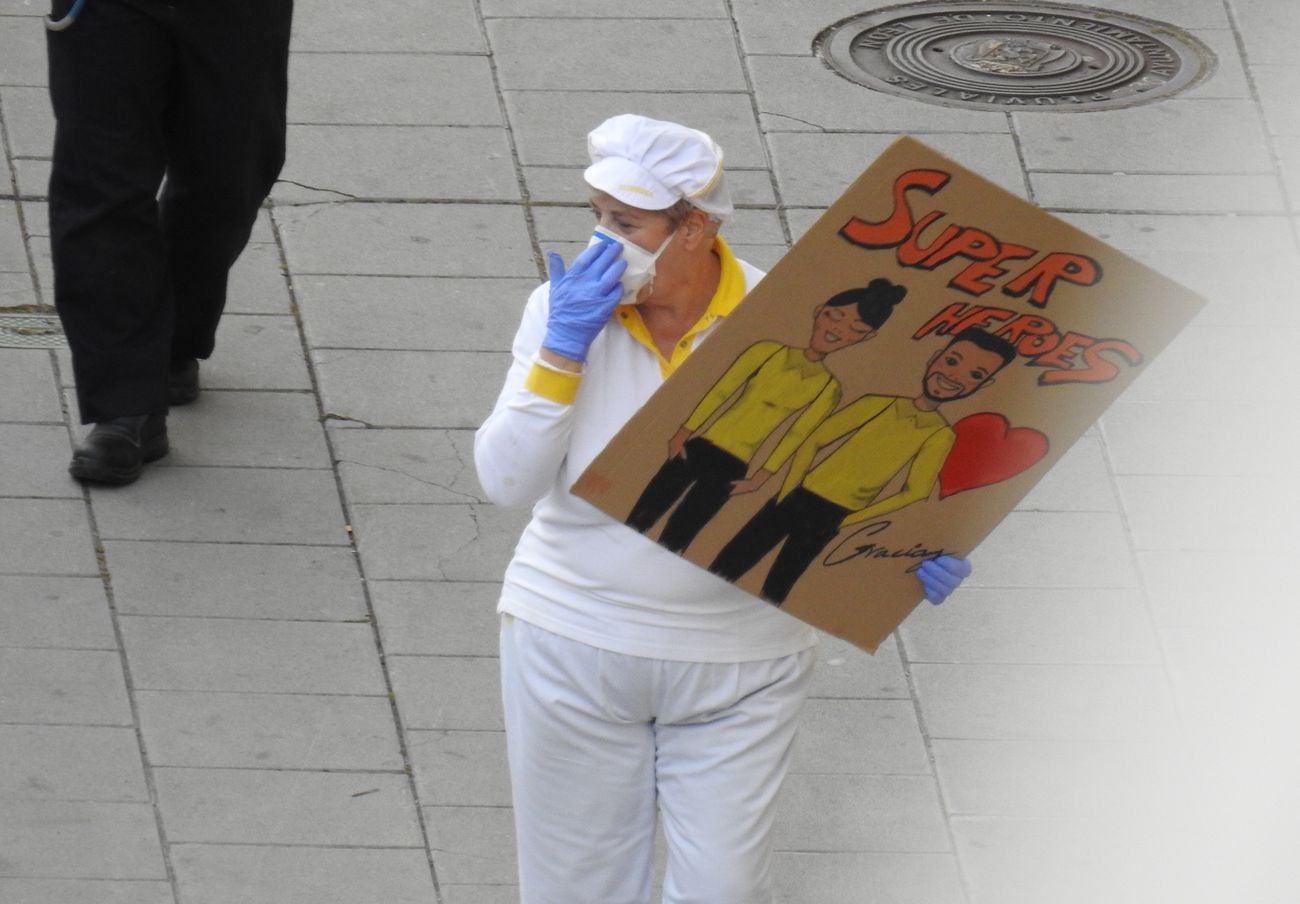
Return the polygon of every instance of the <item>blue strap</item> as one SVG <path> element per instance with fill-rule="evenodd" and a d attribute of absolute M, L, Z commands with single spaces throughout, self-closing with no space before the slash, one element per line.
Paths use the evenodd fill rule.
<path fill-rule="evenodd" d="M 44 20 L 45 27 L 51 31 L 61 31 L 65 30 L 73 25 L 85 5 L 86 0 L 76 0 L 70 9 L 61 19 L 55 20 L 48 16 Z"/>

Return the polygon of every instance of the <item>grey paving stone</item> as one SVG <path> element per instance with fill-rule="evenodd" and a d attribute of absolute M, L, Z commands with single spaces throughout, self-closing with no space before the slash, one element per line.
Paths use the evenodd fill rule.
<path fill-rule="evenodd" d="M 21 272 L 28 268 L 24 239 L 17 212 L 17 205 L 15 201 L 0 200 L 0 271 Z"/>
<path fill-rule="evenodd" d="M 132 721 L 120 655 L 115 651 L 79 651 L 40 649 L 0 649 L 0 722 L 51 725 L 130 726 Z"/>
<path fill-rule="evenodd" d="M 289 316 L 233 315 L 223 317 L 218 329 L 217 346 L 213 357 L 201 363 L 201 382 L 205 388 L 215 389 L 308 390 L 312 388 L 296 324 Z"/>
<path fill-rule="evenodd" d="M 1235 401 L 1132 401 L 1121 399 L 1108 408 L 1103 418 L 1107 452 L 1117 474 L 1215 475 L 1226 476 L 1279 474 L 1289 466 L 1291 442 L 1298 434 L 1276 423 L 1266 405 L 1242 398 Z"/>
<path fill-rule="evenodd" d="M 386 692 L 369 625 L 131 616 L 121 619 L 121 630 L 131 666 L 134 686 L 139 690 L 214 691 L 303 694 L 382 695 Z"/>
<path fill-rule="evenodd" d="M 136 539 L 316 545 L 347 545 L 345 523 L 332 476 L 326 471 L 234 468 L 159 468 L 150 470 L 144 479 L 123 490 L 92 491 L 100 533 L 106 539 Z"/>
<path fill-rule="evenodd" d="M 518 887 L 511 885 L 450 885 L 443 882 L 440 886 L 445 904 L 517 904 L 519 897 Z"/>
<path fill-rule="evenodd" d="M 836 774 L 929 774 L 930 766 L 912 700 L 856 700 L 810 699 L 801 714 L 799 734 L 791 767 L 793 773 Z"/>
<path fill-rule="evenodd" d="M 1100 210 L 1203 214 L 1208 213 L 1279 213 L 1285 208 L 1277 179 L 1273 174 L 1182 175 L 1055 173 L 1032 173 L 1030 177 L 1036 203 L 1048 209 Z"/>
<path fill-rule="evenodd" d="M 1004 134 L 1009 130 L 1005 114 L 936 106 L 869 90 L 842 77 L 812 55 L 799 56 L 756 56 L 749 58 L 748 65 L 759 102 L 759 115 L 767 132 L 934 132 L 943 131 Z"/>
<path fill-rule="evenodd" d="M 297 207 L 278 207 L 275 211 L 290 266 L 296 277 L 306 274 L 464 276 L 515 276 L 536 278 L 537 273 L 523 215 L 519 208 L 505 205 L 338 203 Z"/>
<path fill-rule="evenodd" d="M 21 198 L 30 198 L 45 195 L 48 187 L 51 168 L 51 163 L 46 160 L 18 159 L 13 162 L 16 186 Z"/>
<path fill-rule="evenodd" d="M 933 777 L 928 776 L 818 775 L 790 773 L 786 780 L 774 829 L 773 843 L 776 850 L 811 852 L 852 851 L 934 853 L 950 850 L 943 814 Z"/>
<path fill-rule="evenodd" d="M 1257 65 L 1251 68 L 1269 131 L 1273 135 L 1300 135 L 1300 113 L 1293 101 L 1300 91 L 1300 67 L 1293 62 L 1289 65 Z"/>
<path fill-rule="evenodd" d="M 721 0 L 664 0 L 652 6 L 611 5 L 600 0 L 486 0 L 481 4 L 484 18 L 519 16 L 524 17 L 555 17 L 559 18 L 582 17 L 622 17 L 651 19 L 656 18 L 727 18 L 728 12 Z"/>
<path fill-rule="evenodd" d="M 485 501 L 475 474 L 472 449 L 473 430 L 383 429 L 354 429 L 345 422 L 333 422 L 331 436 L 338 470 L 349 504 L 382 503 L 440 503 Z"/>
<path fill-rule="evenodd" d="M 52 152 L 55 123 L 50 103 L 48 90 L 42 87 L 7 87 L 0 90 L 0 109 L 3 113 L 10 151 L 14 158 L 33 157 L 48 158 Z"/>
<path fill-rule="evenodd" d="M 1293 556 L 1261 556 L 1252 552 L 1220 551 L 1210 555 L 1203 551 L 1171 549 L 1165 550 L 1139 551 L 1138 558 L 1155 623 L 1163 627 L 1192 625 L 1223 626 L 1240 623 L 1277 625 L 1280 613 L 1293 609 L 1293 589 L 1300 580 L 1300 561 Z"/>
<path fill-rule="evenodd" d="M 500 104 L 495 93 L 490 62 L 486 57 L 419 54 L 333 53 L 300 53 L 291 55 L 289 117 L 290 123 L 327 124 L 502 126 Z"/>
<path fill-rule="evenodd" d="M 119 880 L 0 878 L 0 898 L 11 904 L 175 904 L 170 883 L 166 880 Z"/>
<path fill-rule="evenodd" d="M 490 807 L 427 807 L 423 809 L 434 864 L 440 883 L 455 885 L 495 884 L 506 885 L 517 881 L 512 810 L 508 808 Z"/>
<path fill-rule="evenodd" d="M 35 349 L 0 349 L 0 421 L 16 421 L 58 423 L 63 419 L 49 352 Z"/>
<path fill-rule="evenodd" d="M 131 541 L 108 541 L 104 545 L 119 614 L 226 617 L 230 618 L 362 621 L 366 618 L 364 592 L 353 551 L 339 547 Z"/>
<path fill-rule="evenodd" d="M 375 427 L 476 428 L 491 411 L 510 361 L 509 352 L 385 351 L 325 349 L 313 353 L 324 410 L 329 415 L 353 419 Z"/>
<path fill-rule="evenodd" d="M 85 505 L 81 500 L 30 499 L 6 498 L 0 501 L 0 574 L 99 575 Z M 60 459 L 55 467 L 64 467 Z"/>
<path fill-rule="evenodd" d="M 0 309 L 15 310 L 38 304 L 38 298 L 32 278 L 30 273 L 0 272 Z"/>
<path fill-rule="evenodd" d="M 726 168 L 765 168 L 766 158 L 750 98 L 741 92 L 715 93 L 646 92 L 640 88 L 626 91 L 590 90 L 589 83 L 570 91 L 519 90 L 502 92 L 517 144 L 520 162 L 527 166 L 585 167 L 588 162 L 586 134 L 606 118 L 623 113 L 636 113 L 653 118 L 678 122 L 707 132 L 723 149 Z"/>
<path fill-rule="evenodd" d="M 498 581 L 503 573 L 527 518 L 524 512 L 477 505 L 397 506 L 358 505 L 352 510 L 355 530 L 367 576 L 372 579 L 414 580 Z"/>
<path fill-rule="evenodd" d="M 1208 76 L 1191 88 L 1175 96 L 1179 99 L 1223 99 L 1230 98 L 1245 99 L 1252 98 L 1253 92 L 1236 34 L 1231 28 L 1189 29 L 1187 36 L 1201 43 L 1214 58 L 1214 64 Z"/>
<path fill-rule="evenodd" d="M 149 800 L 136 734 L 132 728 L 36 725 L 0 725 L 0 800 L 37 800 L 145 802 Z"/>
<path fill-rule="evenodd" d="M 170 843 L 201 842 L 232 844 L 339 846 L 381 848 L 420 847 L 421 838 L 406 776 L 383 773 L 340 773 L 230 769 L 195 769 L 164 767 L 153 770 L 158 802 Z"/>
<path fill-rule="evenodd" d="M 501 587 L 496 583 L 462 583 L 446 581 L 370 581 L 369 588 L 385 651 L 389 655 L 455 655 L 496 656 L 499 621 L 496 609 Z"/>
<path fill-rule="evenodd" d="M 99 578 L 53 577 L 29 577 L 0 575 L 0 646 L 27 647 L 51 647 L 93 649 L 117 649 L 103 584 Z"/>
<path fill-rule="evenodd" d="M 175 409 L 169 414 L 168 429 L 174 451 L 158 466 L 163 467 L 205 466 L 210 467 L 329 468 L 330 462 L 315 398 L 309 393 L 219 390 L 203 393 L 199 403 Z"/>
<path fill-rule="evenodd" d="M 1259 325 L 1293 327 L 1300 323 L 1300 308 L 1278 302 L 1289 297 L 1290 287 L 1300 275 L 1300 262 L 1287 220 L 1278 217 L 1170 216 L 1112 215 L 1078 213 L 1063 215 L 1067 221 L 1204 296 L 1210 302 L 1195 318 L 1189 332 L 1205 327 L 1236 327 Z M 1135 389 L 1139 390 L 1146 378 L 1140 379 Z M 1178 339 L 1175 348 L 1185 340 Z"/>
<path fill-rule="evenodd" d="M 1287 136 L 1282 138 L 1275 139 L 1274 143 L 1281 165 L 1282 174 L 1289 198 L 1295 198 L 1300 197 L 1300 136 Z"/>
<path fill-rule="evenodd" d="M 248 243 L 230 272 L 226 313 L 231 314 L 290 314 L 291 301 L 278 245 L 267 242 Z"/>
<path fill-rule="evenodd" d="M 775 5 L 757 0 L 733 0 L 731 5 L 743 48 L 747 54 L 782 54 L 801 55 L 809 53 L 815 38 L 823 29 L 844 18 L 890 4 L 884 0 L 807 0 L 796 5 Z"/>
<path fill-rule="evenodd" d="M 1170 871 L 1162 842 L 1174 836 L 1155 818 L 1139 818 L 1126 822 L 1108 819 L 953 819 L 953 831 L 974 900 L 1014 904 L 1028 904 L 1049 899 L 1060 904 L 1090 904 L 1097 901 L 1134 902 L 1166 898 L 1183 901 L 1209 901 L 1221 898 L 1201 896 L 1208 888 L 1204 870 L 1191 870 L 1201 875 L 1188 875 L 1188 863 L 1214 861 L 1179 857 L 1179 866 Z"/>
<path fill-rule="evenodd" d="M 1280 482 L 1274 478 L 1238 477 L 1228 482 L 1217 476 L 1161 475 L 1117 477 L 1136 549 L 1193 549 L 1209 553 L 1221 551 L 1286 553 L 1300 534 L 1300 515 L 1294 507 L 1294 481 Z"/>
<path fill-rule="evenodd" d="M 1017 505 L 1017 509 L 1024 511 L 1044 510 L 1053 511 L 1115 511 L 1119 508 L 1111 484 L 1106 452 L 1097 436 L 1085 435 L 1077 440 Z"/>
<path fill-rule="evenodd" d="M 900 628 L 911 662 L 1090 663 L 1160 664 L 1161 652 L 1142 593 L 1135 589 L 1070 588 L 998 589 L 963 589 L 953 605 L 918 607 Z"/>
<path fill-rule="evenodd" d="M 47 84 L 47 70 L 45 50 L 44 29 L 38 19 L 17 19 L 14 26 L 0 30 L 0 85 L 11 86 L 42 86 Z"/>
<path fill-rule="evenodd" d="M 24 226 L 29 239 L 49 238 L 48 203 L 43 197 L 41 200 L 24 200 L 20 202 Z M 40 255 L 48 259 L 49 251 L 49 241 L 29 241 L 29 249 L 34 256 Z M 47 89 L 36 89 L 44 92 Z M 44 195 L 44 187 L 40 193 Z"/>
<path fill-rule="evenodd" d="M 1242 9 L 1234 8 L 1234 25 L 1250 50 L 1251 64 L 1293 64 L 1295 60 L 1294 51 L 1295 47 L 1294 36 L 1300 33 L 1300 8 L 1287 4 L 1256 4 Z"/>
<path fill-rule="evenodd" d="M 171 766 L 333 770 L 402 770 L 403 765 L 389 701 L 383 697 L 366 697 L 140 691 L 137 695 L 141 729 L 152 766 Z"/>
<path fill-rule="evenodd" d="M 510 807 L 511 800 L 504 731 L 433 731 L 415 730 L 408 733 L 408 746 L 417 782 L 417 793 L 424 806 L 485 806 Z"/>
<path fill-rule="evenodd" d="M 502 89 L 588 90 L 592 80 L 591 62 L 581 55 L 538 52 L 540 48 L 570 46 L 618 48 L 619 66 L 603 68 L 599 76 L 603 89 L 618 91 L 693 91 L 706 84 L 716 91 L 744 91 L 746 86 L 737 53 L 726 52 L 735 46 L 731 24 L 723 20 L 496 19 L 485 22 L 495 56 Z M 667 60 L 689 61 L 689 65 L 664 65 Z"/>
<path fill-rule="evenodd" d="M 519 199 L 519 188 L 506 132 L 499 127 L 461 126 L 405 126 L 298 125 L 289 127 L 288 162 L 272 197 L 283 198 L 294 182 L 356 198 L 466 201 L 470 200 L 507 201 Z"/>
<path fill-rule="evenodd" d="M 313 348 L 351 348 L 423 350 L 504 350 L 509 348 L 527 297 L 538 281 L 532 279 L 305 276 L 294 281 L 308 341 Z"/>
<path fill-rule="evenodd" d="M 891 636 L 882 642 L 874 654 L 868 654 L 845 641 L 821 633 L 817 649 L 818 657 L 810 690 L 810 698 L 891 699 L 908 698 L 909 691 L 895 636 Z"/>
<path fill-rule="evenodd" d="M 0 848 L 4 853 L 0 876 L 30 878 L 161 879 L 166 876 L 153 809 L 148 803 L 68 802 L 58 801 L 11 801 L 5 805 L 5 819 L 0 822 Z"/>
<path fill-rule="evenodd" d="M 1119 513 L 1067 512 L 1011 512 L 974 552 L 976 570 L 970 587 L 1050 587 L 1067 588 L 1090 587 L 1126 588 L 1135 586 L 1135 575 L 1131 553 L 1126 542 Z"/>
<path fill-rule="evenodd" d="M 70 457 L 71 450 L 66 429 L 60 425 L 33 425 L 0 423 L 0 448 L 5 449 L 6 465 L 0 471 L 0 496 L 8 496 L 81 498 L 80 486 L 69 479 L 65 470 L 51 464 L 56 462 L 61 463 Z"/>
<path fill-rule="evenodd" d="M 1265 139 L 1255 107 L 1245 100 L 1174 100 L 1156 104 L 1077 116 L 1038 116 L 1012 113 L 1027 167 L 1032 170 L 1163 173 L 1264 173 L 1271 167 Z M 1213 132 L 1205 130 L 1206 121 L 1216 122 Z"/>
<path fill-rule="evenodd" d="M 850 133 L 777 133 L 769 136 L 780 192 L 785 203 L 794 206 L 826 206 L 833 202 L 896 138 L 894 134 Z M 1009 135 L 919 134 L 913 137 L 1021 197 L 1026 193 L 1015 148 Z"/>
<path fill-rule="evenodd" d="M 310 15 L 295 15 L 292 47 L 297 51 L 366 51 L 386 53 L 414 52 L 419 53 L 444 52 L 481 53 L 487 49 L 478 24 L 474 3 L 470 0 L 447 0 L 435 6 L 415 5 L 386 0 L 360 7 L 348 0 L 317 0 Z"/>
<path fill-rule="evenodd" d="M 914 664 L 911 669 L 923 718 L 931 738 L 1083 740 L 1163 740 L 1173 737 L 1176 727 L 1173 705 L 1162 667 L 1138 665 L 956 665 Z"/>
<path fill-rule="evenodd" d="M 861 904 L 864 890 L 890 904 L 964 904 L 968 902 L 955 856 L 948 854 L 916 853 L 834 853 L 778 852 L 774 855 L 773 877 L 778 901 L 816 901 L 820 904 Z"/>
<path fill-rule="evenodd" d="M 1122 817 L 1128 813 L 1168 809 L 1182 796 L 1195 792 L 1187 785 L 1182 753 L 1173 744 L 1036 740 L 935 740 L 931 747 L 948 811 L 955 815 L 1041 817 L 1080 815 Z"/>
<path fill-rule="evenodd" d="M 178 844 L 171 851 L 179 889 L 187 904 L 229 904 L 233 902 L 275 902 L 279 904 L 351 904 L 382 901 L 386 904 L 425 904 L 436 899 L 427 856 L 421 851 L 251 846 Z"/>
<path fill-rule="evenodd" d="M 440 729 L 474 731 L 503 731 L 500 696 L 499 664 L 496 658 L 458 656 L 454 657 L 392 656 L 388 660 L 398 706 L 406 729 Z"/>

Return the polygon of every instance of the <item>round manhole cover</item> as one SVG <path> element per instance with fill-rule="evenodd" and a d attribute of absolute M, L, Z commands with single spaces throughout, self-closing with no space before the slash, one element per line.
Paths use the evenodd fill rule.
<path fill-rule="evenodd" d="M 814 46 L 825 62 L 842 75 L 869 88 L 944 106 L 986 110 L 1085 111 L 1125 107 L 1166 98 L 1202 80 L 1212 69 L 1214 57 L 1205 46 L 1176 27 L 1125 13 L 1063 4 L 1043 5 L 1011 2 L 910 4 L 885 8 L 845 19 L 821 32 Z"/>

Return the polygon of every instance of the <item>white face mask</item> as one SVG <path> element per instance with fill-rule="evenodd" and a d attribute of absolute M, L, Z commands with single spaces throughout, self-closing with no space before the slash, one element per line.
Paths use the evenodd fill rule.
<path fill-rule="evenodd" d="M 623 288 L 623 296 L 620 303 L 636 303 L 636 296 L 640 289 L 652 281 L 655 274 L 655 265 L 657 260 L 667 247 L 675 234 L 675 230 L 666 238 L 657 251 L 651 252 L 633 243 L 627 239 L 601 226 L 595 226 L 588 248 L 602 241 L 622 245 L 621 257 L 627 265 L 620 280 Z"/>

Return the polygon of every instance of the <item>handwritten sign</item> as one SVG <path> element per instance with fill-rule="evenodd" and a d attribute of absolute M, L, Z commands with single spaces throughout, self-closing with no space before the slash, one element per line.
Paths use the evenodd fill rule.
<path fill-rule="evenodd" d="M 968 555 L 1192 317 L 1204 301 L 1184 288 L 909 138 L 901 138 L 870 166 L 613 440 L 572 489 L 612 516 L 774 606 L 872 651 L 922 598 L 914 571 L 921 561 L 948 552 Z"/>

